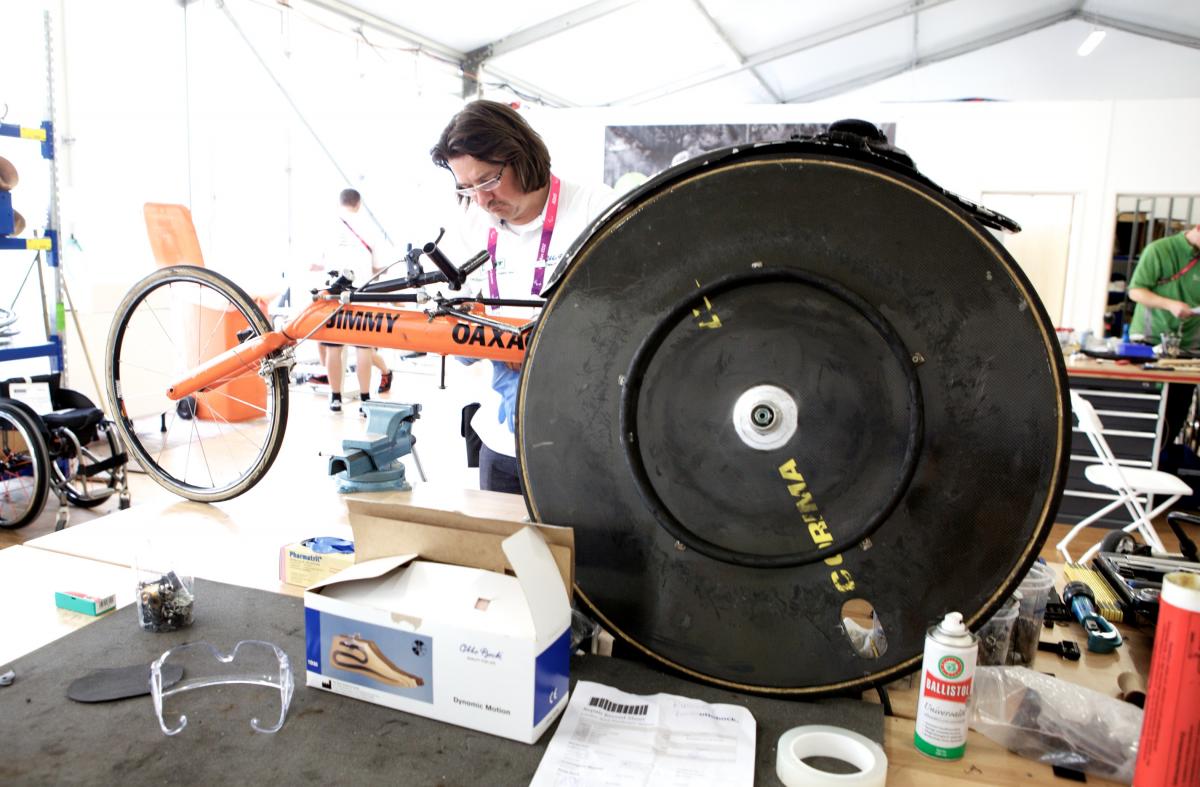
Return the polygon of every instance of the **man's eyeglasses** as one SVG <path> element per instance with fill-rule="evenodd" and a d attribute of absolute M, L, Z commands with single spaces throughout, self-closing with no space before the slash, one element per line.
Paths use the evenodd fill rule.
<path fill-rule="evenodd" d="M 501 166 L 500 170 L 494 177 L 473 186 L 467 186 L 454 189 L 459 196 L 468 197 L 477 192 L 489 192 L 495 190 L 500 184 L 501 180 L 506 164 Z"/>

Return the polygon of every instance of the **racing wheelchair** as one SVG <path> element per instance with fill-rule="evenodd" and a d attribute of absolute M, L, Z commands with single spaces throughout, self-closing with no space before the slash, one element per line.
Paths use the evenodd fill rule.
<path fill-rule="evenodd" d="M 29 404 L 9 396 L 11 384 L 25 380 L 0 381 L 0 528 L 16 529 L 27 525 L 41 513 L 49 493 L 53 492 L 60 500 L 55 529 L 60 531 L 69 521 L 69 505 L 91 509 L 117 493 L 120 509 L 128 508 L 130 501 L 126 473 L 127 460 L 112 424 L 89 398 L 76 391 L 61 387 L 59 373 L 32 377 L 29 381 L 47 383 L 53 412 L 40 415 Z"/>
<path fill-rule="evenodd" d="M 1067 476 L 1072 421 L 1067 374 L 1051 321 L 1027 277 L 990 230 L 1016 231 L 1016 222 L 946 191 L 925 177 L 870 124 L 846 120 L 817 137 L 740 145 L 680 163 L 621 197 L 572 243 L 539 293 L 536 322 L 507 322 L 509 302 L 456 296 L 454 291 L 489 255 L 452 266 L 426 244 L 437 270 L 393 281 L 335 282 L 275 331 L 244 290 L 208 269 L 163 268 L 135 285 L 114 314 L 106 358 L 106 389 L 123 443 L 156 482 L 182 497 L 215 503 L 245 492 L 266 473 L 283 440 L 291 349 L 305 339 L 522 362 L 514 416 L 518 465 L 530 520 L 574 528 L 576 597 L 605 629 L 664 668 L 728 689 L 805 698 L 880 685 L 919 668 L 928 624 L 954 608 L 976 630 L 1004 603 L 1036 558 L 1049 532 Z M 887 649 L 865 654 L 846 631 L 846 613 L 868 602 L 886 634 Z M 176 407 L 195 397 L 196 417 L 183 419 Z M 318 491 L 296 489 L 293 509 Z"/>

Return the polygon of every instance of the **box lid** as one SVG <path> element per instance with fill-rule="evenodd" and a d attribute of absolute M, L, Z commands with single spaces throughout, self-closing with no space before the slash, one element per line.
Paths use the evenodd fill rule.
<path fill-rule="evenodd" d="M 418 556 L 414 553 L 388 556 L 364 562 L 358 562 L 323 580 L 309 587 L 306 592 L 311 592 L 336 583 L 378 578 L 413 560 Z"/>
<path fill-rule="evenodd" d="M 529 624 L 538 643 L 559 635 L 565 622 L 569 622 L 571 575 L 573 567 L 573 530 L 470 517 L 454 512 L 437 511 L 364 497 L 347 497 L 349 516 L 354 535 L 356 564 L 313 588 L 350 583 L 362 579 L 376 579 L 375 587 L 349 594 L 379 607 L 387 603 L 388 587 L 396 600 L 406 599 L 405 608 L 389 607 L 394 612 L 418 617 L 429 614 L 462 622 L 465 609 L 473 608 L 477 598 L 464 599 L 463 593 L 479 595 L 479 600 L 499 602 L 493 612 L 478 619 L 481 624 L 528 632 Z M 444 584 L 455 572 L 424 566 L 420 560 L 392 578 L 384 576 L 413 560 L 415 554 L 423 560 L 489 572 L 474 580 L 462 579 L 457 586 Z M 503 592 L 513 584 L 513 573 L 528 612 L 512 609 L 513 594 Z M 421 598 L 421 592 L 441 595 Z"/>
<path fill-rule="evenodd" d="M 500 545 L 502 540 L 528 526 L 541 533 L 557 567 L 568 598 L 573 585 L 573 530 L 569 528 L 468 516 L 463 513 L 422 508 L 375 497 L 350 495 L 346 499 L 350 523 L 353 529 L 357 562 L 381 557 L 415 553 L 425 560 L 468 566 L 501 572 L 514 569 Z"/>

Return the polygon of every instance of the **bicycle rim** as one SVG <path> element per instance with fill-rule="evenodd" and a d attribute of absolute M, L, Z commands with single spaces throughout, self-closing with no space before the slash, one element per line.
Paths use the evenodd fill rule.
<path fill-rule="evenodd" d="M 38 426 L 26 413 L 5 402 L 0 402 L 0 528 L 18 528 L 26 525 L 40 514 L 47 494 L 48 479 L 47 472 L 48 454 Z"/>
<path fill-rule="evenodd" d="M 168 386 L 186 370 L 240 342 L 271 330 L 261 310 L 241 288 L 222 276 L 202 268 L 181 266 L 159 270 L 136 284 L 116 311 L 108 345 L 106 385 L 120 435 L 141 468 L 162 486 L 183 497 L 204 502 L 227 500 L 248 490 L 268 471 L 283 441 L 288 401 L 286 369 L 278 369 L 263 377 L 254 372 L 179 402 L 167 398 Z"/>

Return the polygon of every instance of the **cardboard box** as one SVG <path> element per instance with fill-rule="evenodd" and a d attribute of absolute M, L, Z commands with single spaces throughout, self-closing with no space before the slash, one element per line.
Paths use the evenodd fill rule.
<path fill-rule="evenodd" d="M 318 553 L 304 542 L 285 545 L 280 549 L 279 578 L 284 583 L 307 588 L 332 576 L 338 572 L 354 564 L 355 556 L 353 552 L 348 553 L 338 552 Z"/>
<path fill-rule="evenodd" d="M 73 591 L 55 591 L 55 607 L 92 616 L 98 616 L 115 608 L 115 594 L 104 596 L 99 596 Z"/>
<path fill-rule="evenodd" d="M 347 499 L 356 547 L 356 564 L 306 591 L 306 685 L 527 743 L 535 742 L 565 707 L 569 689 L 570 601 L 573 564 L 573 532 L 568 529 L 484 519 L 361 498 Z"/>

